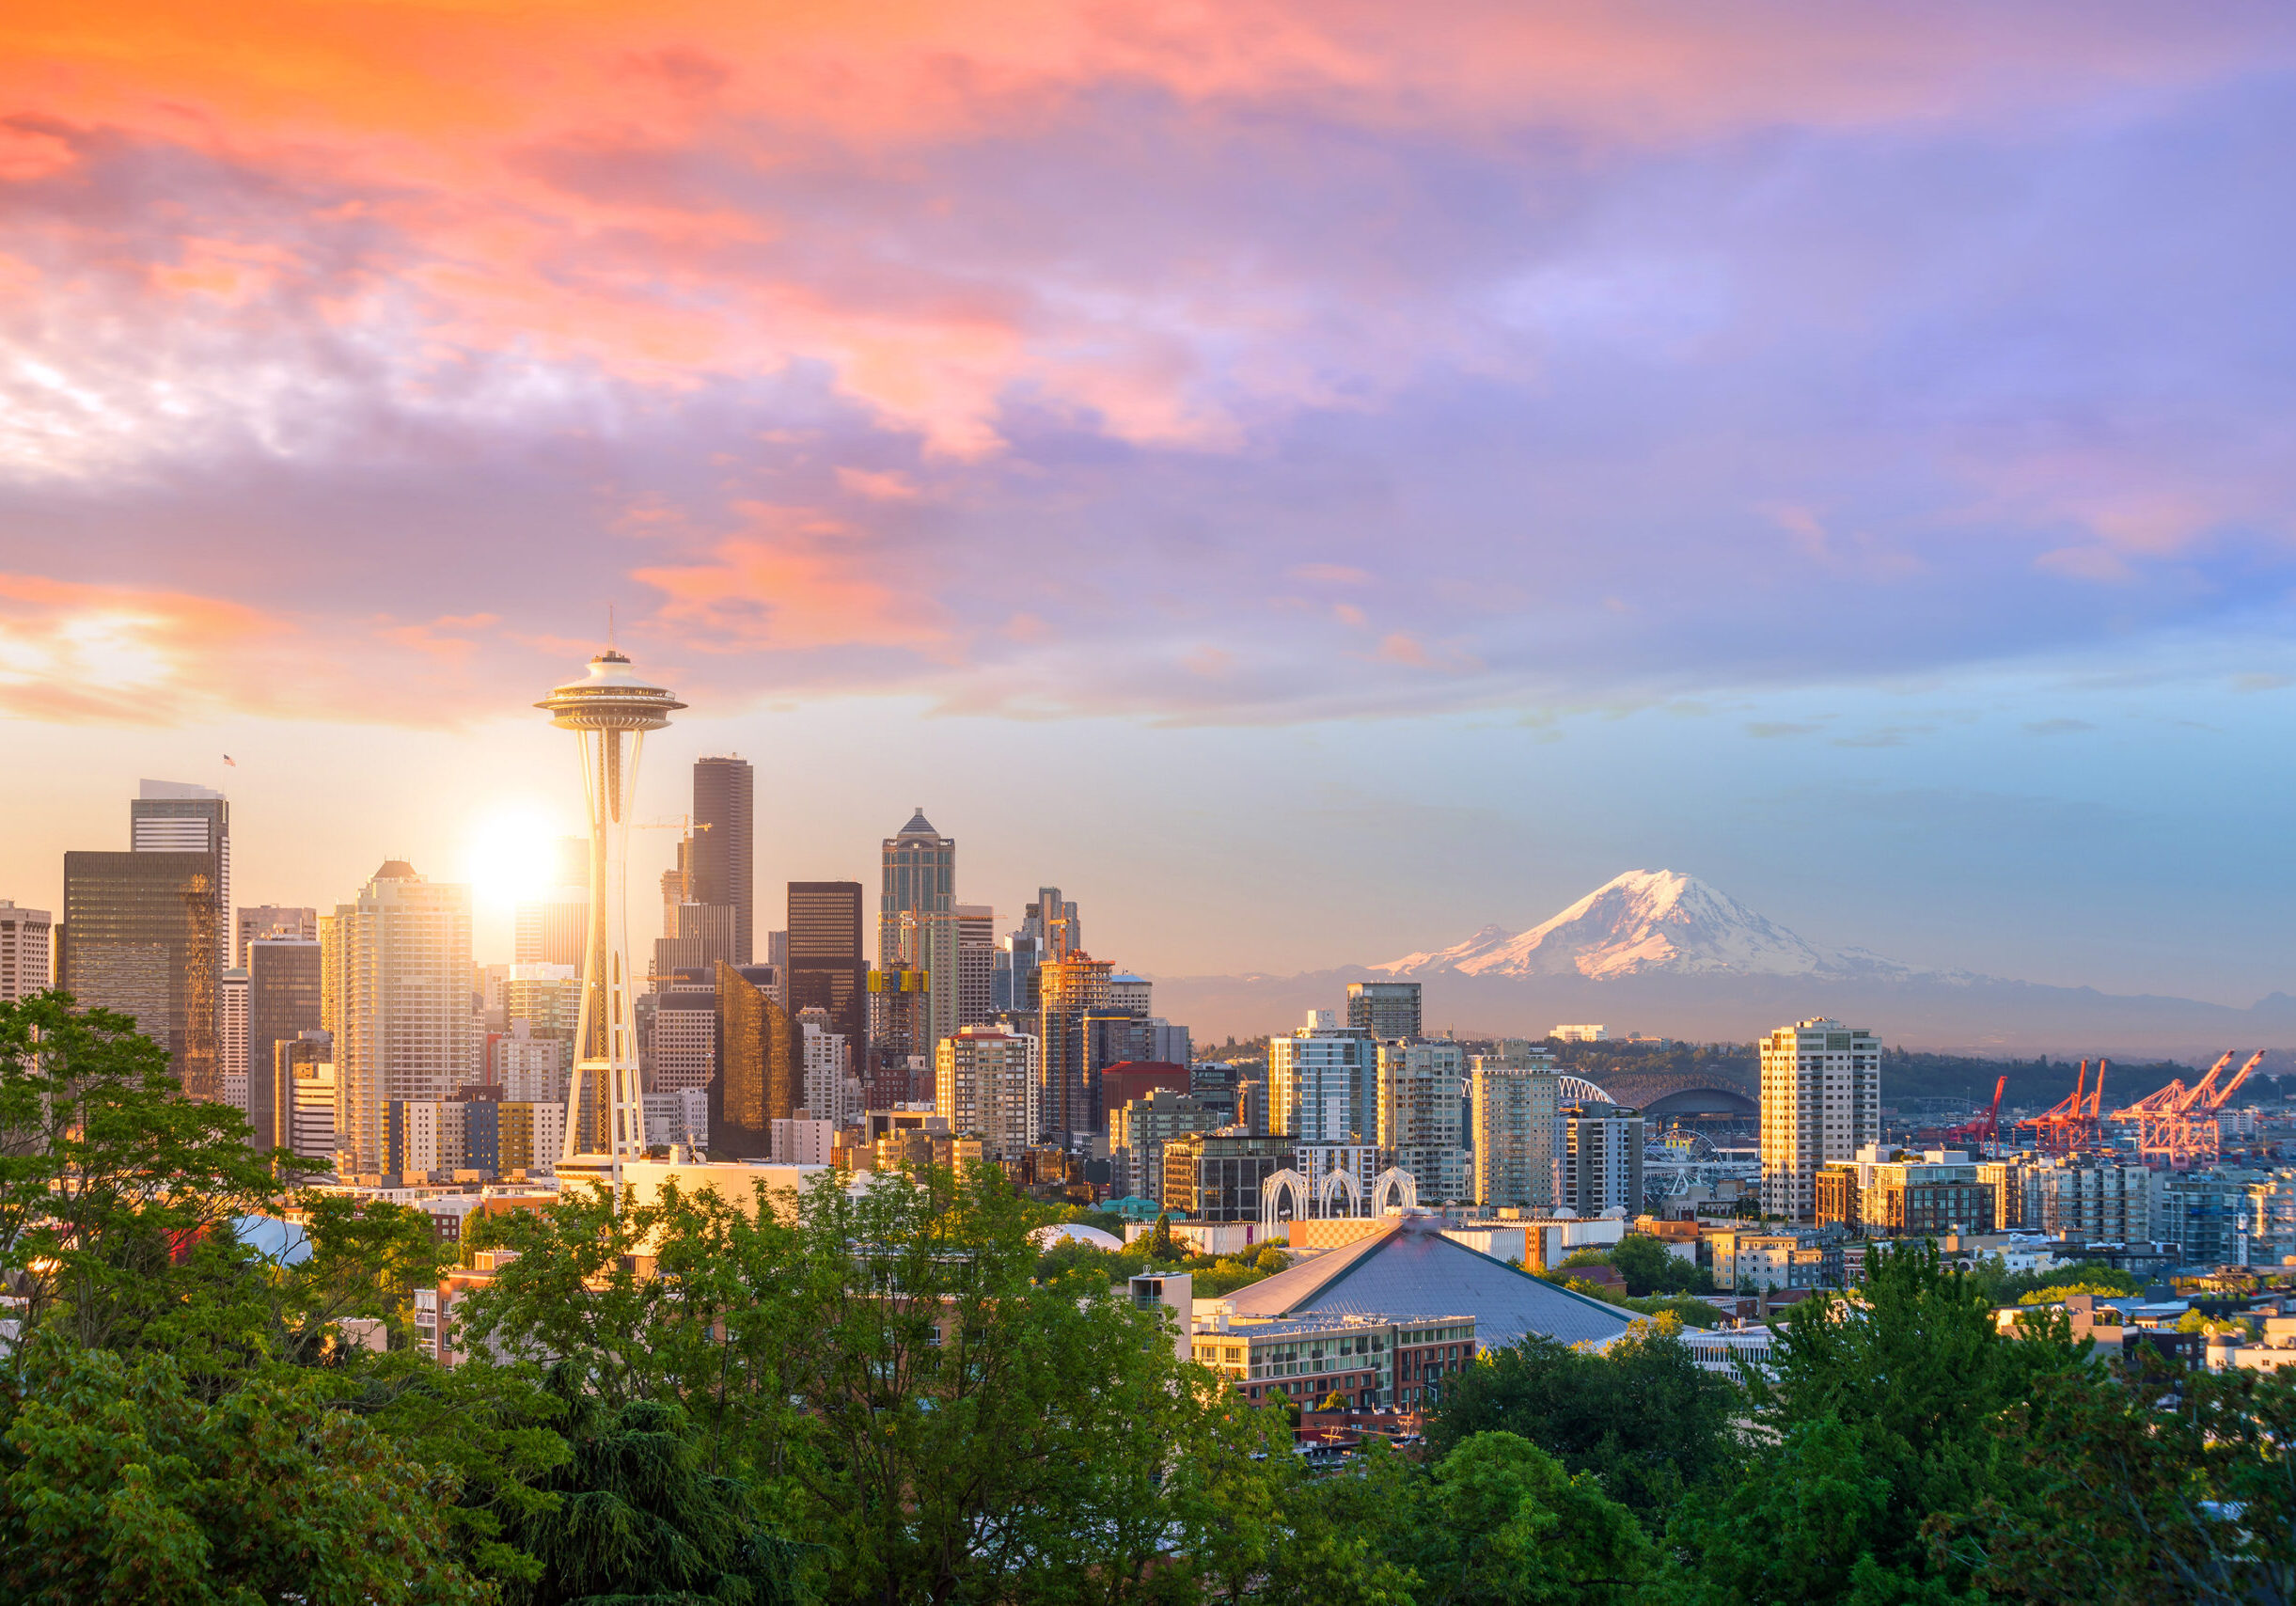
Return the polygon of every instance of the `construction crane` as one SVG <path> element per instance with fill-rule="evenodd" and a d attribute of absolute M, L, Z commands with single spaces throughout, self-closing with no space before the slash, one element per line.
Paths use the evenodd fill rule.
<path fill-rule="evenodd" d="M 2114 1113 L 2113 1119 L 2136 1126 L 2138 1149 L 2147 1161 L 2160 1160 L 2178 1172 L 2216 1161 L 2222 1149 L 2218 1114 L 2266 1056 L 2259 1048 L 2220 1087 L 2219 1080 L 2236 1059 L 2238 1050 L 2225 1052 L 2197 1083 L 2188 1088 L 2180 1079 Z"/>
<path fill-rule="evenodd" d="M 2109 1060 L 2099 1058 L 2093 1087 L 2089 1081 L 2089 1061 L 2081 1061 L 2074 1094 L 2041 1114 L 2021 1124 L 2034 1129 L 2037 1146 L 2046 1154 L 2064 1155 L 2105 1146 L 2100 1110 L 2103 1082 Z"/>
<path fill-rule="evenodd" d="M 1999 1144 L 1998 1117 L 2006 1079 L 2005 1075 L 1998 1079 L 1989 1107 L 1968 1121 L 1948 1129 L 1944 1134 L 1946 1143 L 1974 1142 L 1979 1153 L 1989 1157 L 1997 1153 Z"/>

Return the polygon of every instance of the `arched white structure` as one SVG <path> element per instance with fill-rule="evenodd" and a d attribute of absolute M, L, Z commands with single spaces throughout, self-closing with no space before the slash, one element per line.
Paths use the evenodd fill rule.
<path fill-rule="evenodd" d="M 1392 1167 L 1380 1173 L 1374 1180 L 1370 1204 L 1370 1215 L 1380 1216 L 1390 1207 L 1407 1210 L 1417 1206 L 1416 1179 L 1407 1172 L 1396 1167 Z"/>
<path fill-rule="evenodd" d="M 1350 1217 L 1361 1214 L 1364 1202 L 1363 1189 L 1352 1173 L 1337 1169 L 1325 1173 L 1317 1182 L 1315 1191 L 1318 1213 L 1325 1218 L 1335 1218 L 1344 1214 Z M 1348 1205 L 1345 1212 L 1334 1207 L 1335 1196 L 1342 1193 L 1347 1196 Z"/>
<path fill-rule="evenodd" d="M 1271 1230 L 1286 1220 L 1305 1220 L 1310 1216 L 1310 1186 L 1307 1178 L 1296 1170 L 1284 1169 L 1272 1173 L 1262 1182 L 1262 1224 Z M 1291 1201 L 1291 1214 L 1288 1219 L 1280 1213 L 1282 1201 L 1287 1195 Z"/>
<path fill-rule="evenodd" d="M 1612 1103 L 1611 1096 L 1596 1084 L 1577 1076 L 1565 1074 L 1558 1077 L 1559 1094 L 1563 1103 Z"/>

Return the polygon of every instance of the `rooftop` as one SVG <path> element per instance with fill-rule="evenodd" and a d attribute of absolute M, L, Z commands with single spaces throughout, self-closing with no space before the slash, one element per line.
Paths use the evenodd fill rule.
<path fill-rule="evenodd" d="M 1392 1219 L 1365 1238 L 1324 1252 L 1231 1296 L 1236 1317 L 1297 1317 L 1349 1314 L 1384 1316 L 1392 1313 L 1442 1310 L 1465 1312 L 1476 1321 L 1479 1341 L 1486 1348 L 1511 1345 L 1529 1332 L 1548 1335 L 1567 1344 L 1607 1345 L 1627 1331 L 1632 1314 L 1550 1283 L 1442 1236 L 1439 1217 Z"/>

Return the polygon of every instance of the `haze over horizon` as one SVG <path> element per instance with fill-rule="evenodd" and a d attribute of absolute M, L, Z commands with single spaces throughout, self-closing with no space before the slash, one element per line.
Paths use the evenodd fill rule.
<path fill-rule="evenodd" d="M 252 4 L 225 37 L 170 0 L 32 1 L 0 23 L 0 703 L 19 775 L 0 848 L 0 897 L 55 908 L 65 849 L 121 846 L 140 776 L 220 784 L 233 797 L 238 901 L 333 904 L 391 856 L 455 880 L 581 820 L 573 762 L 532 701 L 575 671 L 607 631 L 693 706 L 649 747 L 642 814 L 679 814 L 690 759 L 735 749 L 757 763 L 760 930 L 787 878 L 860 877 L 915 803 L 959 843 L 958 895 L 1010 914 L 1041 883 L 1077 899 L 1093 953 L 1164 976 L 1307 971 L 1445 948 L 1490 922 L 1520 932 L 1630 867 L 1686 871 L 1823 948 L 1867 948 L 1910 966 L 2244 1005 L 2285 986 L 2296 484 L 2296 221 L 2255 201 L 2296 149 L 2296 21 L 2277 7 L 1745 5 L 1718 25 L 1638 5 L 1465 6 L 1441 39 L 1379 9 L 1267 2 L 1158 13 L 947 6 L 773 18 L 709 0 L 616 9 Z M 508 956 L 508 904 L 481 903 L 480 953 Z M 650 832 L 636 874 L 668 860 L 669 832 Z"/>

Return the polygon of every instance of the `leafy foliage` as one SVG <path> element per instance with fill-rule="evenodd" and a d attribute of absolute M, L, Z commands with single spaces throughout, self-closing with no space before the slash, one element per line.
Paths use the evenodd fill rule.
<path fill-rule="evenodd" d="M 1440 1454 L 1481 1433 L 1513 1433 L 1557 1459 L 1567 1472 L 1595 1474 L 1610 1497 L 1642 1513 L 1663 1512 L 1688 1488 L 1734 1462 L 1738 1452 L 1732 1418 L 1739 1408 L 1738 1390 L 1727 1379 L 1699 1368 L 1666 1323 L 1639 1325 L 1602 1354 L 1584 1352 L 1538 1334 L 1487 1352 L 1451 1381 L 1428 1431 L 1431 1445 Z"/>
<path fill-rule="evenodd" d="M 185 1604 L 301 1599 L 317 1606 L 481 1602 L 488 1591 L 433 1544 L 451 1483 L 407 1460 L 387 1438 L 356 1417 L 332 1409 L 319 1378 L 271 1377 L 251 1381 L 214 1401 L 200 1397 L 168 1358 L 84 1350 L 48 1334 L 30 1345 L 7 1408 L 0 1501 L 0 1579 L 10 1600 Z"/>

